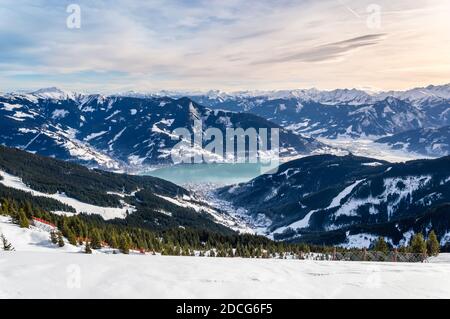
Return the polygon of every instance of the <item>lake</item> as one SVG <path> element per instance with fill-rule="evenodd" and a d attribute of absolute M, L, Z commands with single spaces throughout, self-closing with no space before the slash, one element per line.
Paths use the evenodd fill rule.
<path fill-rule="evenodd" d="M 147 170 L 140 173 L 140 175 L 146 175 L 156 177 L 170 181 L 178 185 L 191 184 L 204 184 L 208 183 L 222 185 L 227 185 L 246 182 L 262 174 L 269 172 L 272 167 L 257 163 L 253 164 L 249 163 L 243 164 L 182 164 L 170 166 L 153 170 Z"/>

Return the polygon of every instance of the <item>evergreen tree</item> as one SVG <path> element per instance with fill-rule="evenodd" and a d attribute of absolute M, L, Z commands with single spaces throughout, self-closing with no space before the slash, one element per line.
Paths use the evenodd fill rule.
<path fill-rule="evenodd" d="M 25 213 L 23 209 L 20 209 L 18 215 L 18 223 L 21 228 L 29 228 L 29 222 L 28 218 Z"/>
<path fill-rule="evenodd" d="M 77 240 L 75 235 L 73 231 L 69 229 L 67 236 L 67 238 L 70 244 L 76 246 L 77 244 Z"/>
<path fill-rule="evenodd" d="M 51 231 L 50 234 L 50 239 L 53 244 L 57 244 L 58 242 L 58 240 L 57 235 L 55 231 Z"/>
<path fill-rule="evenodd" d="M 119 247 L 118 246 L 118 242 L 117 235 L 115 231 L 110 231 L 112 232 L 109 232 L 107 240 L 106 240 L 109 246 L 113 248 Z"/>
<path fill-rule="evenodd" d="M 130 236 L 126 233 L 125 233 L 120 236 L 119 247 L 120 251 L 124 254 L 129 254 L 129 253 L 131 246 L 131 240 Z"/>
<path fill-rule="evenodd" d="M 5 251 L 12 251 L 15 249 L 12 246 L 12 244 L 8 242 L 8 241 L 4 235 L 2 233 L 0 237 L 1 238 L 2 244 L 2 249 Z"/>
<path fill-rule="evenodd" d="M 375 243 L 374 248 L 374 250 L 378 252 L 387 253 L 389 252 L 389 248 L 384 238 L 385 237 L 379 237 Z"/>
<path fill-rule="evenodd" d="M 429 256 L 438 256 L 440 252 L 440 245 L 436 235 L 434 231 L 432 230 L 429 235 L 428 237 L 427 244 L 427 251 Z"/>
<path fill-rule="evenodd" d="M 25 207 L 24 209 L 25 213 L 28 218 L 32 218 L 33 216 L 33 211 L 32 206 L 29 200 L 28 199 L 25 203 Z"/>
<path fill-rule="evenodd" d="M 99 233 L 97 229 L 94 229 L 91 233 L 91 247 L 94 249 L 100 249 L 102 247 L 101 244 L 101 239 Z"/>
<path fill-rule="evenodd" d="M 57 242 L 59 247 L 64 247 L 65 244 L 64 241 L 63 237 L 61 232 L 58 232 L 57 238 Z"/>
<path fill-rule="evenodd" d="M 411 240 L 410 245 L 410 249 L 412 253 L 421 254 L 426 254 L 427 250 L 427 246 L 423 236 L 421 233 L 417 233 L 419 234 L 415 234 Z"/>
<path fill-rule="evenodd" d="M 92 254 L 92 250 L 89 242 L 86 242 L 85 249 L 85 253 L 88 254 Z"/>

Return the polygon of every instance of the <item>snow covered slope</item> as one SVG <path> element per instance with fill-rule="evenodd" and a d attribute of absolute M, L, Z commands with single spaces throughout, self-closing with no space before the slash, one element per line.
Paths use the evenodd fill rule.
<path fill-rule="evenodd" d="M 31 225 L 30 228 L 21 228 L 12 222 L 10 217 L 0 216 L 0 234 L 3 234 L 14 249 L 14 252 L 44 252 L 48 253 L 79 252 L 83 249 L 69 244 L 67 240 L 65 240 L 65 247 L 60 247 L 50 242 L 50 233 L 47 231 Z"/>
<path fill-rule="evenodd" d="M 368 158 L 353 156 L 318 155 L 295 160 L 281 165 L 276 173 L 262 175 L 246 183 L 221 188 L 217 192 L 220 199 L 228 201 L 253 221 L 253 228 L 257 229 L 260 233 L 279 240 L 311 242 L 317 244 L 348 244 L 348 236 L 370 233 L 374 236 L 387 236 L 397 245 L 405 242 L 405 236 L 412 229 L 426 233 L 433 229 L 443 238 L 450 229 L 450 219 L 446 212 L 449 207 L 442 207 L 435 212 L 429 212 L 430 209 L 444 205 L 450 201 L 450 156 L 432 160 L 418 160 L 395 164 Z"/>
<path fill-rule="evenodd" d="M 394 149 L 418 153 L 427 156 L 446 156 L 450 154 L 450 126 L 447 126 L 439 128 L 427 128 L 403 132 L 395 135 L 382 138 L 375 141 L 377 143 L 388 145 Z"/>
<path fill-rule="evenodd" d="M 89 204 L 67 196 L 63 193 L 48 194 L 34 190 L 24 184 L 20 178 L 6 173 L 0 170 L 0 177 L 1 175 L 0 183 L 7 187 L 27 192 L 35 196 L 45 197 L 54 199 L 75 209 L 77 213 L 96 214 L 102 216 L 106 220 L 117 218 L 124 218 L 127 216 L 127 212 L 132 213 L 136 210 L 134 206 L 130 205 L 123 201 L 121 201 L 122 207 L 103 207 Z M 70 213 L 62 212 L 53 212 L 56 213 L 66 214 L 70 215 Z"/>
<path fill-rule="evenodd" d="M 31 201 L 39 201 L 42 209 L 60 214 L 83 213 L 100 215 L 104 219 L 109 220 L 117 218 L 131 226 L 155 230 L 161 230 L 180 226 L 213 231 L 220 233 L 234 233 L 231 229 L 223 226 L 235 227 L 235 222 L 230 219 L 226 219 L 220 211 L 213 209 L 206 203 L 199 200 L 185 189 L 167 181 L 149 176 L 138 176 L 114 173 L 98 170 L 89 169 L 83 166 L 37 155 L 16 149 L 12 149 L 0 146 L 0 198 L 11 198 L 22 201 L 26 198 Z"/>
<path fill-rule="evenodd" d="M 409 264 L 315 261 L 260 259 L 147 256 L 64 254 L 57 254 L 38 252 L 0 252 L 0 298 L 197 298 L 394 298 L 450 298 L 450 270 L 448 256 L 440 256 L 441 263 Z"/>

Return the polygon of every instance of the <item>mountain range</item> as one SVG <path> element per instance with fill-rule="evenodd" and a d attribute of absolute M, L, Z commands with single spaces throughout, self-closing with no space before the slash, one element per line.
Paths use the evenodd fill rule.
<path fill-rule="evenodd" d="M 315 89 L 305 90 L 262 92 L 240 92 L 233 94 L 227 94 L 219 92 L 210 92 L 206 94 L 197 94 L 190 97 L 199 103 L 214 108 L 235 111 L 244 111 L 253 113 L 294 131 L 314 137 L 322 137 L 327 138 L 381 136 L 399 133 L 409 130 L 433 127 L 437 128 L 450 124 L 450 84 L 439 86 L 431 86 L 404 91 L 395 91 L 372 93 L 354 89 L 348 90 L 320 91 Z"/>
<path fill-rule="evenodd" d="M 199 92 L 176 92 L 164 91 L 152 93 L 139 93 L 133 92 L 123 93 L 124 96 L 170 96 L 174 97 L 187 96 L 197 102 L 210 108 L 238 112 L 249 112 L 265 118 L 293 131 L 310 137 L 331 139 L 344 138 L 368 138 L 375 139 L 421 129 L 434 129 L 433 140 L 427 138 L 429 134 L 421 138 L 422 144 L 436 144 L 440 140 L 445 140 L 449 137 L 439 128 L 450 125 L 450 84 L 445 85 L 429 86 L 403 91 L 369 92 L 356 89 L 340 89 L 329 91 L 324 91 L 313 89 L 270 91 L 245 91 L 229 93 L 219 91 Z M 444 156 L 448 154 L 445 150 L 448 144 L 436 147 L 432 150 L 412 144 L 404 150 L 417 152 L 422 155 L 429 156 Z M 399 149 L 398 145 L 392 147 Z"/>
<path fill-rule="evenodd" d="M 197 93 L 162 92 L 157 94 L 129 93 L 110 95 L 72 93 L 55 88 L 44 89 L 29 93 L 11 93 L 0 95 L 0 144 L 21 149 L 27 152 L 0 147 L 0 190 L 4 196 L 23 197 L 20 189 L 53 196 L 41 198 L 40 203 L 55 212 L 78 213 L 85 208 L 121 223 L 159 230 L 174 227 L 191 227 L 224 233 L 250 229 L 276 240 L 354 246 L 384 235 L 393 246 L 406 243 L 414 232 L 434 229 L 443 244 L 450 240 L 450 219 L 448 215 L 450 199 L 450 159 L 449 155 L 450 99 L 450 85 L 429 87 L 402 92 L 369 93 L 359 90 L 338 90 L 325 92 L 316 90 L 223 93 L 219 92 Z M 173 134 L 174 128 L 185 128 L 195 133 L 195 122 L 202 122 L 202 137 L 208 128 L 217 128 L 225 135 L 228 128 L 280 128 L 281 155 L 286 159 L 302 157 L 282 164 L 276 173 L 262 175 L 248 182 L 218 189 L 213 196 L 234 206 L 235 214 L 223 211 L 198 198 L 188 190 L 165 181 L 153 178 L 118 174 L 92 169 L 98 167 L 112 171 L 171 163 L 171 150 L 178 141 Z M 383 160 L 357 156 L 313 155 L 331 150 L 317 138 L 336 139 L 341 137 L 357 139 L 371 137 L 376 143 L 438 159 L 425 159 L 393 164 Z M 204 154 L 205 150 L 193 147 L 191 152 Z M 64 161 L 80 163 L 86 167 Z"/>
<path fill-rule="evenodd" d="M 393 245 L 407 241 L 412 230 L 411 221 L 420 219 L 432 209 L 440 211 L 439 217 L 421 226 L 435 229 L 441 238 L 449 237 L 450 223 L 448 207 L 450 200 L 450 156 L 432 160 L 419 160 L 394 164 L 369 158 L 353 156 L 318 155 L 295 160 L 281 165 L 276 173 L 263 175 L 248 182 L 219 189 L 217 193 L 219 197 L 230 202 L 254 223 L 253 227 L 266 235 L 278 240 L 297 241 L 308 241 L 318 244 L 345 244 L 349 235 L 374 238 L 384 236 L 390 239 Z M 392 227 L 396 228 L 396 234 L 392 234 Z M 337 237 L 330 237 L 331 233 Z M 447 205 L 445 209 L 441 207 Z"/>
<path fill-rule="evenodd" d="M 180 92 L 164 91 L 153 93 L 142 93 L 130 92 L 106 96 L 98 94 L 83 94 L 65 91 L 55 88 L 42 89 L 29 93 L 12 93 L 0 95 L 0 123 L 3 127 L 0 137 L 1 144 L 45 155 L 111 169 L 170 163 L 170 150 L 177 142 L 171 133 L 174 128 L 184 127 L 193 132 L 194 120 L 201 120 L 204 131 L 210 127 L 217 127 L 223 132 L 230 127 L 254 127 L 281 128 L 282 157 L 310 154 L 328 148 L 314 138 L 388 138 L 378 141 L 398 150 L 401 141 L 404 150 L 427 156 L 444 156 L 448 154 L 448 131 L 442 128 L 450 125 L 450 84 L 402 91 L 394 91 L 373 93 L 355 89 L 341 89 L 330 91 L 315 90 L 251 91 L 228 93 L 218 91 L 200 92 Z M 408 133 L 419 137 L 417 138 L 407 137 Z M 194 153 L 205 152 L 192 148 Z M 400 139 L 408 139 L 410 144 Z"/>
<path fill-rule="evenodd" d="M 240 113 L 207 109 L 187 98 L 154 97 L 144 98 L 78 94 L 52 88 L 31 93 L 7 94 L 0 97 L 0 144 L 18 148 L 43 155 L 111 169 L 117 169 L 123 167 L 140 167 L 144 165 L 171 164 L 171 150 L 179 141 L 173 131 L 177 128 L 187 128 L 191 133 L 195 131 L 195 121 L 202 122 L 203 136 L 209 127 L 218 128 L 225 137 L 227 128 L 267 128 L 269 133 L 272 128 L 280 129 L 280 146 L 281 156 L 292 156 L 309 153 L 324 146 L 317 141 L 282 128 L 278 125 L 251 113 Z M 205 149 L 192 147 L 192 153 L 205 153 Z"/>

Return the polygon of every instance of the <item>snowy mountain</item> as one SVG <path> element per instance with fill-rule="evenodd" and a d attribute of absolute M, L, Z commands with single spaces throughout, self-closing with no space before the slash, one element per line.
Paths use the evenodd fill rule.
<path fill-rule="evenodd" d="M 402 149 L 407 151 L 425 155 L 428 156 L 446 156 L 450 154 L 450 126 L 447 126 L 439 128 L 427 128 L 403 132 L 395 135 L 382 138 L 375 141 L 377 143 L 387 144 L 394 149 Z"/>
<path fill-rule="evenodd" d="M 389 96 L 395 97 L 402 100 L 407 100 L 417 105 L 421 105 L 433 101 L 446 100 L 450 100 L 450 83 L 445 85 L 440 85 L 436 86 L 432 85 L 426 87 L 420 88 L 415 88 L 410 90 L 404 91 L 396 91 L 382 92 L 377 94 L 376 97 L 380 99 L 385 98 Z"/>
<path fill-rule="evenodd" d="M 350 235 L 359 236 L 370 232 L 372 237 L 380 235 L 388 236 L 396 245 L 411 231 L 412 227 L 433 227 L 443 237 L 450 231 L 450 219 L 446 212 L 449 208 L 442 209 L 432 218 L 424 219 L 423 223 L 410 222 L 426 215 L 429 210 L 450 202 L 450 157 L 433 160 L 420 160 L 397 164 L 393 164 L 368 158 L 352 156 L 339 157 L 330 155 L 320 155 L 295 160 L 282 165 L 276 174 L 262 175 L 247 183 L 222 188 L 218 192 L 219 197 L 230 202 L 246 214 L 261 233 L 279 240 L 299 241 L 303 240 L 318 243 L 340 244 L 346 242 Z"/>
<path fill-rule="evenodd" d="M 426 87 L 416 88 L 404 91 L 386 91 L 374 92 L 357 89 L 337 89 L 329 91 L 314 89 L 279 90 L 277 91 L 241 91 L 229 93 L 215 90 L 204 92 L 189 92 L 163 91 L 146 94 L 152 96 L 159 96 L 163 94 L 165 96 L 188 96 L 197 97 L 213 103 L 217 103 L 229 101 L 237 101 L 255 98 L 260 98 L 269 100 L 286 99 L 296 99 L 301 102 L 314 102 L 326 105 L 355 105 L 372 104 L 376 102 L 384 100 L 389 97 L 405 100 L 418 104 L 432 100 L 446 100 L 450 99 L 450 84 L 436 86 L 432 85 Z M 132 92 L 134 93 L 124 93 L 124 95 L 131 94 L 138 96 L 147 95 L 142 93 Z M 243 106 L 253 106 L 250 104 Z"/>
<path fill-rule="evenodd" d="M 125 166 L 139 166 L 149 164 L 171 163 L 170 152 L 174 145 L 179 142 L 171 132 L 176 128 L 185 128 L 193 133 L 196 120 L 202 123 L 203 135 L 210 126 L 220 129 L 225 137 L 227 128 L 280 128 L 281 157 L 308 153 L 321 147 L 321 143 L 286 130 L 271 122 L 252 114 L 214 111 L 204 107 L 186 98 L 175 99 L 166 97 L 157 97 L 143 98 L 77 94 L 60 90 L 55 88 L 50 88 L 27 94 L 8 94 L 0 97 L 0 124 L 2 128 L 0 135 L 0 143 L 12 147 L 17 147 L 28 151 L 66 160 L 74 160 L 81 163 L 115 169 Z M 193 153 L 205 150 L 192 148 Z"/>
<path fill-rule="evenodd" d="M 355 89 L 340 89 L 332 91 L 320 91 L 315 89 L 303 90 L 259 92 L 246 92 L 226 93 L 215 91 L 208 92 L 204 94 L 191 94 L 191 98 L 201 104 L 212 108 L 225 110 L 250 112 L 268 119 L 290 129 L 315 137 L 336 138 L 340 136 L 356 137 L 367 136 L 381 136 L 398 133 L 408 130 L 429 127 L 438 127 L 450 124 L 450 84 L 439 86 L 431 86 L 404 91 L 398 91 L 371 93 Z"/>
<path fill-rule="evenodd" d="M 185 227 L 227 234 L 234 233 L 232 229 L 240 230 L 235 227 L 235 223 L 231 218 L 225 219 L 220 211 L 213 209 L 206 203 L 197 198 L 187 190 L 169 182 L 154 177 L 119 174 L 98 170 L 93 170 L 79 165 L 50 158 L 43 157 L 19 150 L 0 146 L 0 198 L 8 198 L 24 202 L 29 201 L 35 206 L 45 211 L 60 215 L 72 216 L 80 214 L 89 215 L 95 215 L 103 220 L 112 221 L 119 224 L 153 230 L 161 230 Z"/>

